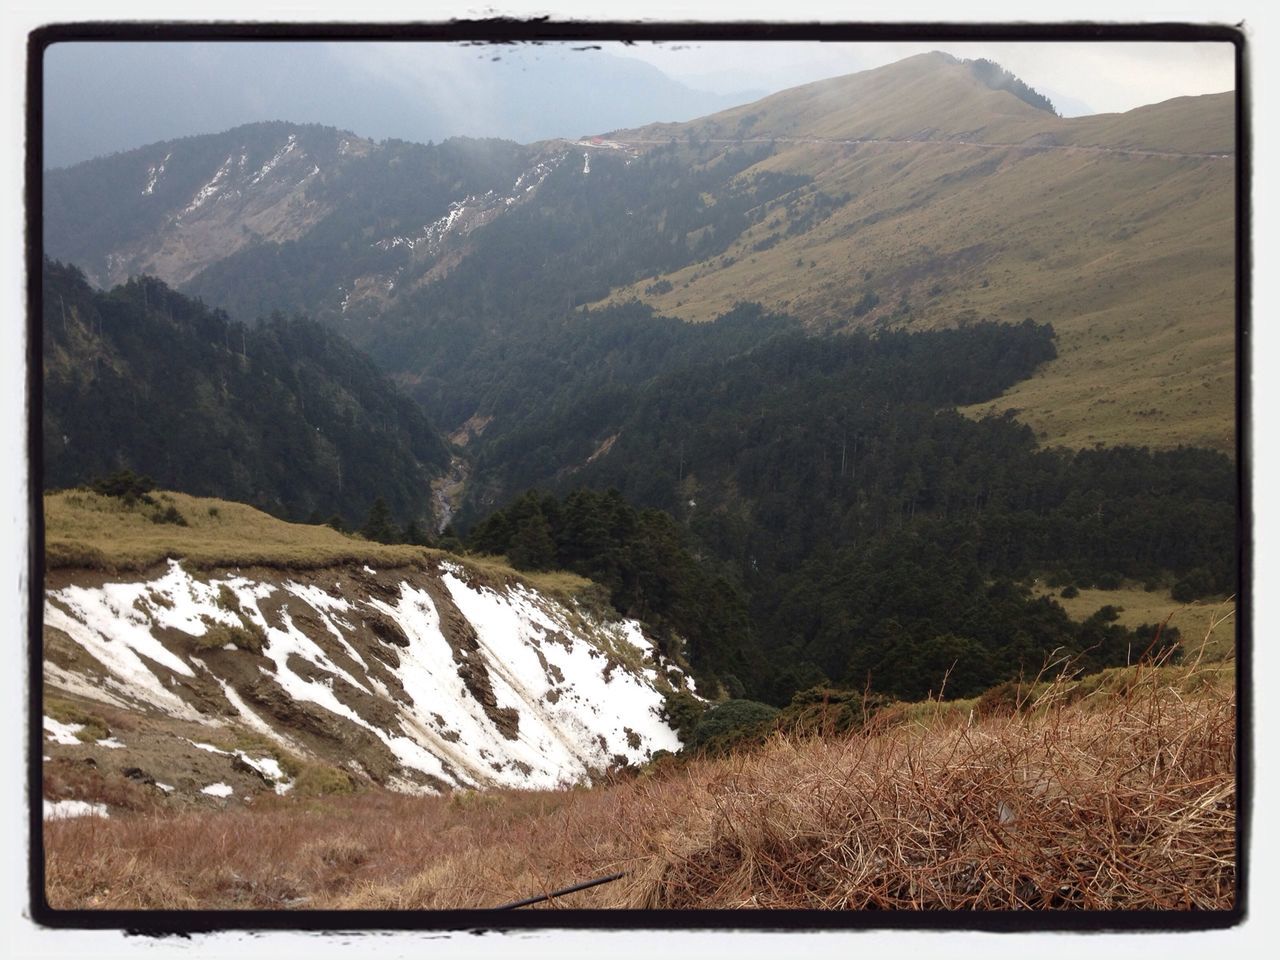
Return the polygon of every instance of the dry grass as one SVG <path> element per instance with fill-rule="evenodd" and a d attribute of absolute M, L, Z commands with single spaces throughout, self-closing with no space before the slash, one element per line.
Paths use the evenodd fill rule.
<path fill-rule="evenodd" d="M 144 504 L 126 505 L 120 500 L 80 489 L 45 494 L 46 560 L 49 567 L 79 567 L 117 571 L 145 569 L 168 558 L 182 558 L 194 567 L 249 566 L 316 568 L 356 562 L 385 567 L 405 566 L 442 553 L 417 547 L 379 544 L 337 532 L 326 526 L 287 523 L 244 504 L 171 492 L 153 493 L 161 509 L 172 504 L 187 522 L 187 526 L 153 522 L 150 518 L 157 508 Z"/>
<path fill-rule="evenodd" d="M 846 737 L 802 739 L 776 736 L 760 747 L 723 759 L 661 764 L 649 771 L 587 790 L 414 798 L 378 792 L 311 800 L 266 797 L 251 810 L 185 814 L 137 814 L 54 822 L 45 825 L 49 901 L 56 907 L 429 909 L 489 907 L 622 870 L 624 879 L 553 901 L 555 907 L 914 909 L 1225 909 L 1233 904 L 1235 876 L 1235 697 L 1228 673 L 1168 667 L 1132 669 L 1125 681 L 1099 685 L 1090 696 L 1069 698 L 1066 683 L 1045 686 L 1034 709 L 979 720 L 955 710 L 929 710 Z"/>

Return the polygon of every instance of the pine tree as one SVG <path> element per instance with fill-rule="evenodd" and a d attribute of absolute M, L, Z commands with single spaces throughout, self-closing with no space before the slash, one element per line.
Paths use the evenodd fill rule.
<path fill-rule="evenodd" d="M 411 519 L 409 523 L 405 528 L 401 537 L 401 542 L 420 546 L 424 546 L 428 545 L 428 539 L 419 526 L 416 519 Z"/>
<path fill-rule="evenodd" d="M 508 558 L 515 568 L 523 570 L 546 570 L 556 566 L 556 547 L 549 522 L 540 511 L 530 514 L 518 527 L 512 539 Z"/>
<path fill-rule="evenodd" d="M 384 543 L 394 542 L 396 538 L 396 532 L 393 525 L 390 511 L 384 499 L 380 496 L 374 501 L 367 518 L 360 532 L 366 539 Z"/>

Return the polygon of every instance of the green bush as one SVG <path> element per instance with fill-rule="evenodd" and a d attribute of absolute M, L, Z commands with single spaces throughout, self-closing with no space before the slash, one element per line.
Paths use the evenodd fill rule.
<path fill-rule="evenodd" d="M 71 703 L 60 698 L 49 697 L 45 699 L 43 706 L 44 714 L 62 723 L 82 726 L 74 735 L 81 741 L 87 743 L 109 738 L 111 732 L 105 720 L 95 714 L 90 714 Z"/>
<path fill-rule="evenodd" d="M 677 691 L 665 694 L 662 710 L 662 717 L 677 733 L 682 743 L 687 746 L 692 745 L 697 727 L 708 706 L 687 691 Z"/>
<path fill-rule="evenodd" d="M 1062 589 L 1060 596 L 1065 599 L 1071 599 L 1079 596 L 1079 589 L 1074 584 L 1070 584 Z"/>
<path fill-rule="evenodd" d="M 130 505 L 139 501 L 150 504 L 155 502 L 148 494 L 155 489 L 155 483 L 149 476 L 141 476 L 128 469 L 124 469 L 90 482 L 91 489 L 100 494 L 118 498 Z"/>
<path fill-rule="evenodd" d="M 755 701 L 738 699 L 725 701 L 714 705 L 703 714 L 693 733 L 692 746 L 714 752 L 722 752 L 745 740 L 762 738 L 779 713 L 777 708 Z"/>
<path fill-rule="evenodd" d="M 1098 575 L 1095 579 L 1095 584 L 1098 589 L 1111 590 L 1119 589 L 1122 585 L 1123 579 L 1121 575 L 1114 571 L 1106 571 Z"/>
<path fill-rule="evenodd" d="M 880 705 L 880 699 L 874 697 L 865 701 L 862 692 L 821 686 L 816 686 L 796 693 L 789 704 L 781 710 L 776 719 L 776 727 L 800 735 L 840 735 L 862 727 L 864 716 L 870 716 Z"/>
<path fill-rule="evenodd" d="M 1189 602 L 1206 596 L 1212 593 L 1214 585 L 1212 577 L 1205 568 L 1196 568 L 1175 583 L 1171 591 L 1172 598 L 1180 602 Z"/>

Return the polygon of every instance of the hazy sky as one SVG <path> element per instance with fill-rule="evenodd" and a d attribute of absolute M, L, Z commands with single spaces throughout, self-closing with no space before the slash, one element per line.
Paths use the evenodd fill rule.
<path fill-rule="evenodd" d="M 691 86 L 720 91 L 748 88 L 776 89 L 883 65 L 919 53 L 940 49 L 961 58 L 986 58 L 996 61 L 1054 101 L 1061 109 L 1069 99 L 1089 106 L 1095 112 L 1115 112 L 1180 96 L 1222 92 L 1234 89 L 1234 47 L 1226 43 L 1103 43 L 1099 42 L 981 43 L 759 43 L 755 44 L 702 42 L 694 44 L 638 44 L 616 50 L 619 55 L 641 58 Z M 1078 111 L 1062 109 L 1067 116 Z"/>

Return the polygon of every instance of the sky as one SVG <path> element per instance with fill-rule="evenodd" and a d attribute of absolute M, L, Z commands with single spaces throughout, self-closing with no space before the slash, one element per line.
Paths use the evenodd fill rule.
<path fill-rule="evenodd" d="M 754 88 L 776 90 L 806 82 L 877 67 L 919 53 L 941 50 L 963 59 L 987 58 L 999 63 L 1055 102 L 1063 116 L 1095 112 L 1118 112 L 1180 96 L 1216 93 L 1234 89 L 1234 47 L 1226 43 L 1017 42 L 967 43 L 780 43 L 754 44 L 705 42 L 692 44 L 650 43 L 618 48 L 618 55 L 640 58 L 690 86 L 718 92 Z M 1080 105 L 1075 109 L 1063 108 L 1068 103 Z"/>

